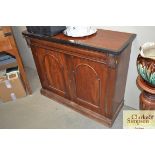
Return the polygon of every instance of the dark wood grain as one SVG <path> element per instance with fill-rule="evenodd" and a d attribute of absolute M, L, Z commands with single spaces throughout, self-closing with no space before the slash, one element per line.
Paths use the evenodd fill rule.
<path fill-rule="evenodd" d="M 83 38 L 79 38 L 73 39 L 83 44 L 87 44 L 87 46 L 93 46 L 97 48 L 108 48 L 114 53 L 108 52 L 101 52 L 97 50 L 90 49 L 77 46 L 73 46 L 69 44 L 65 44 L 59 43 L 54 41 L 36 37 L 23 33 L 26 39 L 32 50 L 35 61 L 42 86 L 41 93 L 46 96 L 57 101 L 62 103 L 84 114 L 109 126 L 112 125 L 120 110 L 123 105 L 125 88 L 127 76 L 132 41 L 135 35 L 125 33 L 102 30 L 99 30 L 97 33 L 91 36 Z M 60 34 L 54 37 L 58 40 L 69 40 L 72 38 L 67 37 L 62 34 Z M 118 54 L 113 54 L 118 52 Z M 120 53 L 120 49 L 122 50 Z"/>

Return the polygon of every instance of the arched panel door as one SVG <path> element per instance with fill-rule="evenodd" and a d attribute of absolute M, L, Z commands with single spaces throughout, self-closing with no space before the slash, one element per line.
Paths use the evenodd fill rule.
<path fill-rule="evenodd" d="M 35 47 L 36 51 L 34 53 L 36 54 L 34 54 L 36 58 L 37 63 L 35 64 L 38 64 L 37 67 L 39 71 L 40 76 L 42 83 L 42 87 L 46 89 L 50 90 L 57 94 L 61 95 L 61 96 L 69 98 L 68 90 L 67 86 L 67 82 L 68 80 L 64 77 L 66 77 L 65 73 L 66 71 L 65 66 L 66 68 L 65 62 L 65 58 L 64 54 L 58 53 L 51 50 L 47 50 L 39 47 Z"/>
<path fill-rule="evenodd" d="M 89 109 L 103 114 L 105 105 L 104 100 L 105 92 L 106 90 L 104 89 L 106 84 L 106 77 L 104 73 L 107 69 L 105 65 L 103 64 L 99 64 L 98 62 L 95 62 L 88 60 L 74 57 L 72 61 L 73 63 L 73 69 L 72 76 L 73 74 L 74 92 L 74 100 L 83 106 Z"/>
<path fill-rule="evenodd" d="M 57 58 L 53 55 L 49 53 L 47 54 L 45 54 L 44 57 L 43 65 L 44 65 L 46 75 L 49 87 L 52 89 L 53 89 L 63 94 L 65 94 L 66 91 L 64 90 L 66 89 L 65 86 L 64 71 L 64 69 L 62 65 Z"/>

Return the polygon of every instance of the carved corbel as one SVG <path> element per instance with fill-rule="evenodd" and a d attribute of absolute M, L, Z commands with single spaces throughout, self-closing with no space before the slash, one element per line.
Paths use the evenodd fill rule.
<path fill-rule="evenodd" d="M 109 54 L 108 57 L 108 66 L 111 68 L 116 68 L 119 62 L 119 60 L 118 56 L 111 54 Z"/>

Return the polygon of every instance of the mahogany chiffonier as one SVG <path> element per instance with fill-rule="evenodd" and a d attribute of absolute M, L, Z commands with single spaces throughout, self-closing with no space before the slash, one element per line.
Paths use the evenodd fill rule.
<path fill-rule="evenodd" d="M 24 30 L 23 34 L 26 39 L 28 44 L 31 48 L 36 65 L 42 87 L 41 94 L 68 106 L 79 112 L 104 124 L 111 127 L 115 119 L 123 105 L 124 101 L 124 96 L 129 62 L 132 42 L 136 35 L 129 33 L 125 33 L 99 29 L 96 34 L 87 37 L 81 38 L 76 38 L 68 37 L 63 34 L 62 33 L 52 37 L 32 34 Z"/>

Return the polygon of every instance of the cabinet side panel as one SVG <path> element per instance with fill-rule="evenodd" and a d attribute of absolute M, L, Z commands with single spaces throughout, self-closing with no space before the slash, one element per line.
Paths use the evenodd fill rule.
<path fill-rule="evenodd" d="M 131 49 L 131 44 L 129 44 L 126 49 L 122 52 L 119 58 L 119 63 L 117 67 L 116 84 L 114 97 L 113 104 L 113 114 L 115 114 L 115 113 L 122 102 L 124 102 L 124 97 L 126 84 L 128 69 L 130 57 Z"/>

